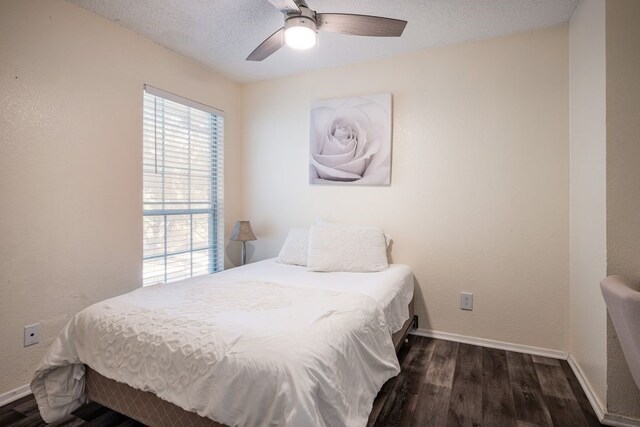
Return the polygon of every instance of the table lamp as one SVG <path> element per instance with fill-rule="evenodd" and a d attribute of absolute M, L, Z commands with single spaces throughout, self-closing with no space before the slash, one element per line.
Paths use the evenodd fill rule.
<path fill-rule="evenodd" d="M 257 239 L 251 228 L 250 221 L 236 221 L 232 232 L 230 238 L 230 240 L 242 242 L 242 265 L 245 265 L 246 261 L 246 241 L 253 241 Z"/>

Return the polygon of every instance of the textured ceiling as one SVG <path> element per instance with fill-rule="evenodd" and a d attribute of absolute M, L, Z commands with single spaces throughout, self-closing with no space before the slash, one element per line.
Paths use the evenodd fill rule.
<path fill-rule="evenodd" d="M 244 82 L 276 77 L 303 71 L 337 66 L 414 51 L 436 46 L 493 37 L 557 25 L 568 22 L 579 0 L 312 0 L 306 1 L 310 7 L 319 12 L 356 13 L 385 16 L 407 20 L 408 24 L 402 38 L 379 38 L 320 33 L 318 46 L 308 51 L 297 51 L 284 47 L 263 62 L 248 62 L 244 59 L 260 43 L 283 24 L 283 15 L 266 0 L 68 0 L 73 3 L 115 22 L 170 49 L 207 65 L 235 80 Z"/>

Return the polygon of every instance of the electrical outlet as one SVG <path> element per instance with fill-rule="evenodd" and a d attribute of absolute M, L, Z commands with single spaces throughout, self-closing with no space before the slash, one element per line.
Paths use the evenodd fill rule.
<path fill-rule="evenodd" d="M 465 310 L 472 311 L 473 309 L 473 294 L 471 293 L 466 292 L 462 292 L 460 296 L 460 308 L 461 310 Z"/>
<path fill-rule="evenodd" d="M 40 323 L 29 325 L 24 327 L 24 347 L 28 346 L 33 345 L 38 343 L 40 338 Z"/>

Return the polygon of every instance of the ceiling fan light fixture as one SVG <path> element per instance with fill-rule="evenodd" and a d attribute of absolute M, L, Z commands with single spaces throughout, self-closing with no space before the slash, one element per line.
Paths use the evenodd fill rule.
<path fill-rule="evenodd" d="M 302 17 L 294 17 L 287 20 L 285 24 L 284 38 L 286 45 L 292 48 L 302 50 L 311 48 L 316 45 L 317 31 L 315 22 L 308 18 Z"/>
<path fill-rule="evenodd" d="M 305 0 L 267 0 L 284 14 L 284 26 L 276 31 L 268 37 L 249 54 L 246 61 L 262 61 L 286 45 L 295 49 L 309 49 L 317 44 L 317 31 L 359 36 L 382 37 L 400 37 L 404 31 L 407 21 L 379 16 L 339 13 L 318 13 L 308 7 Z"/>

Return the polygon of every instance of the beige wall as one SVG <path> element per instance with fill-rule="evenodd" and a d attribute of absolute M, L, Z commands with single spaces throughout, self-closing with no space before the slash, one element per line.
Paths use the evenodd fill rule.
<path fill-rule="evenodd" d="M 131 290 L 141 284 L 142 231 L 141 204 L 142 170 L 141 166 L 142 86 L 146 83 L 225 110 L 226 215 L 227 229 L 238 216 L 240 206 L 237 197 L 241 178 L 237 166 L 239 158 L 238 86 L 201 66 L 62 0 L 3 0 L 0 4 L 0 173 L 0 394 L 29 382 L 35 365 L 69 317 L 91 303 Z M 40 344 L 26 348 L 22 346 L 23 325 L 42 321 L 42 335 Z"/>
<path fill-rule="evenodd" d="M 317 218 L 380 225 L 394 237 L 393 261 L 411 265 L 417 280 L 417 308 L 422 328 L 562 350 L 569 350 L 569 229 L 568 28 L 563 27 L 431 50 L 389 59 L 250 84 L 242 87 L 244 217 L 251 220 L 259 240 L 252 245 L 253 260 L 276 256 L 290 226 L 306 226 Z M 308 143 L 309 107 L 311 100 L 391 91 L 394 101 L 392 186 L 386 187 L 333 187 L 308 185 Z M 465 313 L 458 308 L 460 291 L 475 292 L 475 311 Z"/>
<path fill-rule="evenodd" d="M 141 133 L 142 85 L 146 83 L 225 110 L 225 225 L 227 232 L 240 216 L 251 220 L 259 239 L 249 247 L 253 260 L 276 256 L 289 227 L 308 225 L 318 218 L 380 225 L 394 237 L 393 261 L 412 265 L 417 279 L 417 306 L 422 328 L 571 351 L 609 412 L 640 418 L 640 394 L 632 381 L 613 328 L 608 323 L 597 283 L 604 274 L 621 274 L 640 282 L 640 148 L 639 137 L 640 2 L 636 0 L 607 0 L 605 57 L 605 2 L 583 0 L 569 26 L 425 51 L 389 59 L 239 86 L 210 70 L 62 0 L 2 0 L 0 8 L 0 221 L 0 394 L 29 382 L 35 364 L 70 316 L 91 303 L 139 287 L 141 280 Z M 393 177 L 391 187 L 312 187 L 308 185 L 308 113 L 311 100 L 391 91 L 394 97 Z M 22 348 L 22 326 L 42 322 L 41 344 Z M 475 311 L 460 312 L 457 297 L 462 290 L 475 293 Z M 231 242 L 227 265 L 238 264 L 239 247 Z"/>
<path fill-rule="evenodd" d="M 612 415 L 640 418 L 640 392 L 633 381 L 612 324 L 608 319 L 598 283 L 603 276 L 615 274 L 623 275 L 635 282 L 640 282 L 640 171 L 640 123 L 637 118 L 640 107 L 640 81 L 637 76 L 640 65 L 640 3 L 636 0 L 583 0 L 574 14 L 570 26 L 571 229 L 571 319 L 570 323 L 571 351 L 606 410 Z"/>
<path fill-rule="evenodd" d="M 640 282 L 640 57 L 640 0 L 607 0 L 606 5 L 606 35 L 607 99 L 606 106 L 607 128 L 607 232 L 608 274 L 620 274 L 636 283 Z M 613 327 L 609 321 L 608 350 L 608 410 L 618 414 L 640 418 L 640 392 L 633 382 Z"/>
<path fill-rule="evenodd" d="M 571 235 L 570 262 L 570 328 L 571 354 L 580 366 L 603 406 L 606 402 L 607 341 L 606 318 L 606 307 L 600 291 L 599 282 L 607 274 L 606 248 L 606 139 L 605 4 L 602 0 L 583 0 L 575 12 L 570 24 L 570 208 Z"/>

